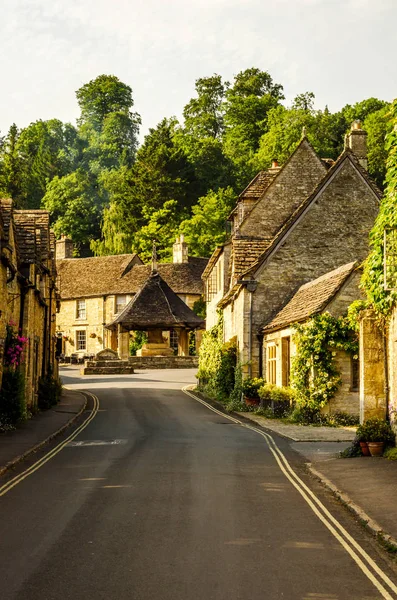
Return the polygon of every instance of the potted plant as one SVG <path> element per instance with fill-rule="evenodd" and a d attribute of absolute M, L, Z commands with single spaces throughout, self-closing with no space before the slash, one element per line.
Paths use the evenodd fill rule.
<path fill-rule="evenodd" d="M 376 418 L 371 418 L 366 420 L 363 424 L 359 425 L 357 429 L 357 438 L 360 443 L 361 450 L 364 455 L 378 456 L 382 456 L 385 445 L 394 445 L 395 441 L 394 433 L 389 423 L 384 420 Z M 365 450 L 365 444 L 362 443 L 366 443 L 368 448 L 368 454 Z"/>
<path fill-rule="evenodd" d="M 242 390 L 244 397 L 245 403 L 249 406 L 259 405 L 259 388 L 263 386 L 265 382 L 262 378 L 250 378 L 250 377 L 243 380 Z"/>

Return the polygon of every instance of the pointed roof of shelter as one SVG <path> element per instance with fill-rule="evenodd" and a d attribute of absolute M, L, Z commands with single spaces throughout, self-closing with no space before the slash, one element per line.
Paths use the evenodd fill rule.
<path fill-rule="evenodd" d="M 154 269 L 139 291 L 115 320 L 106 327 L 113 328 L 119 324 L 129 330 L 166 329 L 181 326 L 191 329 L 204 328 L 204 321 L 199 317 L 179 298 L 162 278 L 158 272 Z"/>

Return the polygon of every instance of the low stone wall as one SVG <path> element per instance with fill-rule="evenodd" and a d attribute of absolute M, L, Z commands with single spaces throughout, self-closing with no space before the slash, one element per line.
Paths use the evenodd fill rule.
<path fill-rule="evenodd" d="M 129 364 L 136 369 L 166 369 L 189 368 L 198 368 L 198 356 L 171 356 L 163 357 L 159 356 L 143 357 L 134 356 L 129 358 Z"/>

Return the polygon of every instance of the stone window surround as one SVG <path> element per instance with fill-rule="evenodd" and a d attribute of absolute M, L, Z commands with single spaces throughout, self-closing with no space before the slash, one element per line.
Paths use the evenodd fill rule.
<path fill-rule="evenodd" d="M 75 332 L 75 343 L 76 351 L 85 351 L 87 348 L 87 330 L 85 329 L 76 329 Z M 81 345 L 84 344 L 84 347 Z"/>
<path fill-rule="evenodd" d="M 87 320 L 86 301 L 85 299 L 77 299 L 76 302 L 76 320 L 83 321 Z"/>
<path fill-rule="evenodd" d="M 277 362 L 278 358 L 277 354 L 277 344 L 274 342 L 269 342 L 266 347 L 266 379 L 268 383 L 277 384 Z"/>

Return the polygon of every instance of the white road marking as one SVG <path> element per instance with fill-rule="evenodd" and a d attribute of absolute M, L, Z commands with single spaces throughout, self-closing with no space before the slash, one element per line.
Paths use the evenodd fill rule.
<path fill-rule="evenodd" d="M 233 422 L 260 435 L 265 438 L 268 447 L 275 459 L 280 469 L 285 476 L 301 495 L 314 513 L 338 541 L 380 593 L 385 600 L 393 600 L 393 597 L 372 572 L 368 569 L 371 568 L 378 576 L 389 588 L 397 597 L 397 587 L 367 553 L 346 530 L 328 510 L 316 496 L 297 475 L 275 442 L 271 435 L 252 426 L 243 423 L 237 419 L 218 410 L 194 394 L 185 387 L 182 391 L 211 410 L 224 418 L 227 418 Z"/>

